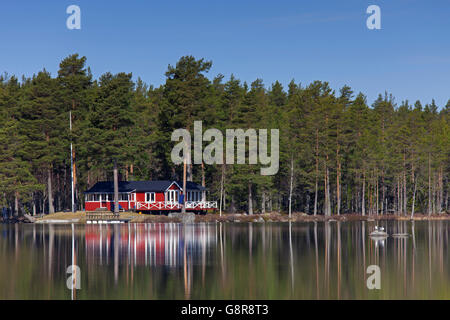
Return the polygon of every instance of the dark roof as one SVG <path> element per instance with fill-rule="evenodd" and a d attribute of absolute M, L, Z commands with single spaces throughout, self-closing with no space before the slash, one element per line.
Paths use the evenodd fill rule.
<path fill-rule="evenodd" d="M 177 183 L 182 190 L 182 183 L 176 181 L 168 180 L 159 180 L 155 181 L 119 181 L 119 193 L 125 193 L 134 191 L 139 192 L 163 192 L 169 188 L 172 183 Z M 92 187 L 84 193 L 114 193 L 114 183 L 111 181 L 107 181 L 105 182 L 99 182 Z M 207 189 L 193 182 L 186 182 L 187 189 L 192 190 L 197 190 L 201 191 Z"/>
<path fill-rule="evenodd" d="M 201 191 L 206 190 L 206 188 L 198 184 L 193 182 L 187 181 L 186 184 L 187 189 L 190 190 L 194 190 Z M 183 186 L 183 182 L 177 181 L 176 182 L 180 187 L 182 190 Z"/>

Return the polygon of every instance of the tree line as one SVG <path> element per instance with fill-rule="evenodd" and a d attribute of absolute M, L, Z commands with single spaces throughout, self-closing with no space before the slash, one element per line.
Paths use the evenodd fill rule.
<path fill-rule="evenodd" d="M 168 65 L 165 83 L 157 87 L 145 84 L 139 77 L 134 83 L 131 73 L 104 74 L 94 79 L 84 57 L 74 54 L 62 60 L 55 78 L 44 69 L 31 77 L 19 79 L 5 74 L 0 77 L 0 207 L 8 207 L 16 216 L 25 213 L 51 213 L 71 208 L 71 143 L 72 149 L 76 201 L 78 209 L 83 209 L 83 192 L 98 181 L 112 180 L 114 163 L 118 164 L 120 180 L 183 179 L 183 167 L 172 163 L 169 155 L 176 142 L 170 141 L 173 129 L 184 128 L 192 131 L 194 121 L 203 120 L 203 129 L 251 128 L 280 129 L 280 170 L 275 176 L 260 176 L 259 165 L 187 165 L 187 180 L 201 183 L 209 189 L 209 198 L 219 200 L 221 209 L 226 212 L 264 213 L 270 211 L 331 215 L 354 213 L 365 215 L 412 215 L 416 212 L 427 214 L 438 214 L 449 210 L 450 136 L 450 101 L 440 108 L 433 102 L 423 105 L 420 101 L 396 103 L 393 96 L 387 93 L 380 95 L 370 106 L 365 95 L 345 86 L 338 91 L 332 90 L 327 82 L 317 81 L 303 85 L 292 80 L 286 89 L 277 81 L 267 88 L 260 78 L 249 84 L 232 76 L 227 80 L 221 74 L 207 78 L 212 62 L 190 56 L 181 57 L 175 65 Z"/>

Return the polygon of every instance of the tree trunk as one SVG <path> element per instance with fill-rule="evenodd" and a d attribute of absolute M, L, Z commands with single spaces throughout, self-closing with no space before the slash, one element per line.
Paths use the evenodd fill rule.
<path fill-rule="evenodd" d="M 435 214 L 436 212 L 436 173 L 433 174 L 432 191 L 432 213 Z"/>
<path fill-rule="evenodd" d="M 443 190 L 443 169 L 442 165 L 440 166 L 438 182 L 439 186 L 438 199 L 438 203 L 437 212 L 439 215 L 442 211 L 443 203 L 443 195 L 444 197 Z"/>
<path fill-rule="evenodd" d="M 19 213 L 19 194 L 16 190 L 15 195 L 15 201 L 14 212 L 14 216 L 17 217 Z"/>
<path fill-rule="evenodd" d="M 75 153 L 75 149 L 74 146 L 72 151 L 73 163 L 73 181 L 74 199 L 74 211 L 77 211 L 77 191 L 76 193 L 77 187 L 76 170 Z"/>
<path fill-rule="evenodd" d="M 414 176 L 413 177 L 413 185 L 414 183 L 413 197 L 411 213 L 411 219 L 413 219 L 415 210 L 415 201 L 416 197 L 417 183 L 415 180 L 416 180 Z"/>
<path fill-rule="evenodd" d="M 365 169 L 363 169 L 363 180 L 362 193 L 361 204 L 362 212 L 362 216 L 365 216 Z"/>
<path fill-rule="evenodd" d="M 193 167 L 192 163 L 189 163 L 187 166 L 187 170 L 186 177 L 187 181 L 193 181 Z M 191 152 L 190 148 L 186 148 L 188 149 L 187 153 L 187 159 L 191 159 Z"/>
<path fill-rule="evenodd" d="M 328 216 L 331 216 L 331 200 L 330 191 L 329 174 L 329 169 L 327 166 L 326 172 L 327 178 L 326 176 L 327 186 L 327 212 Z"/>
<path fill-rule="evenodd" d="M 226 210 L 226 205 L 227 193 L 225 188 L 223 186 L 223 198 L 222 211 L 225 212 L 226 212 L 227 208 Z"/>
<path fill-rule="evenodd" d="M 315 190 L 314 207 L 314 211 L 313 215 L 316 216 L 317 214 L 318 198 L 318 180 L 316 176 L 315 186 Z"/>
<path fill-rule="evenodd" d="M 336 181 L 337 185 L 336 185 L 337 205 L 337 215 L 340 215 L 341 203 L 341 187 L 340 183 L 341 171 L 341 165 L 339 153 L 339 151 L 340 147 L 338 143 L 337 150 L 337 155 L 336 153 L 337 161 L 337 172 Z"/>
<path fill-rule="evenodd" d="M 293 186 L 294 168 L 294 163 L 293 156 L 291 156 L 290 181 L 289 198 L 289 218 L 291 218 L 292 210 L 292 198 Z"/>
<path fill-rule="evenodd" d="M 324 215 L 326 216 L 330 216 L 331 214 L 330 192 L 329 187 L 329 170 L 327 166 L 325 164 L 324 177 L 324 186 L 325 190 L 324 201 Z"/>
<path fill-rule="evenodd" d="M 184 160 L 183 167 L 183 195 L 188 194 L 186 193 L 186 189 L 187 171 L 187 164 L 186 155 Z M 186 211 L 185 202 L 182 206 L 182 211 L 181 209 L 182 214 L 186 214 Z"/>
<path fill-rule="evenodd" d="M 250 181 L 248 184 L 248 213 L 249 215 L 253 215 L 253 204 L 252 191 L 252 187 Z"/>
<path fill-rule="evenodd" d="M 376 179 L 376 206 L 375 204 L 376 214 L 378 217 L 379 213 L 379 187 L 378 176 L 378 172 L 377 172 L 375 177 Z"/>
<path fill-rule="evenodd" d="M 406 217 L 407 215 L 407 190 L 406 171 L 406 156 L 404 152 L 403 157 L 403 178 L 403 200 L 404 206 L 403 210 Z"/>
<path fill-rule="evenodd" d="M 319 151 L 318 138 L 318 129 L 316 129 L 316 152 L 315 162 L 316 166 L 315 185 L 315 191 L 314 210 L 314 216 L 318 215 L 317 214 L 318 200 L 318 184 L 319 170 L 318 149 Z"/>
<path fill-rule="evenodd" d="M 53 201 L 52 182 L 52 171 L 50 167 L 47 171 L 48 193 L 49 212 L 49 214 L 53 214 L 55 212 L 54 207 Z"/>
<path fill-rule="evenodd" d="M 230 208 L 229 212 L 231 213 L 235 213 L 236 211 L 236 206 L 234 196 L 232 193 L 231 198 L 230 204 Z"/>
<path fill-rule="evenodd" d="M 224 164 L 222 164 L 221 180 L 220 187 L 220 192 L 219 209 L 219 214 L 221 217 L 222 213 L 223 202 L 224 194 L 224 172 L 225 174 Z"/>
<path fill-rule="evenodd" d="M 33 212 L 32 215 L 35 216 L 36 214 L 36 203 L 35 194 L 33 191 L 32 198 L 32 208 Z"/>
<path fill-rule="evenodd" d="M 204 188 L 206 187 L 205 176 L 205 166 L 203 160 L 201 164 L 202 181 L 202 187 Z M 206 190 L 203 190 L 202 193 L 202 201 L 205 202 L 206 200 Z"/>
<path fill-rule="evenodd" d="M 261 209 L 261 213 L 264 214 L 266 213 L 266 193 L 264 189 L 262 192 Z"/>
<path fill-rule="evenodd" d="M 306 200 L 305 213 L 308 214 L 309 214 L 310 208 L 310 190 L 307 191 Z"/>
<path fill-rule="evenodd" d="M 428 215 L 430 216 L 432 213 L 432 207 L 431 190 L 431 156 L 429 152 L 428 157 Z"/>
<path fill-rule="evenodd" d="M 387 206 L 385 206 L 385 191 L 384 174 L 384 168 L 382 171 L 382 203 L 381 214 L 384 215 L 387 211 Z"/>
<path fill-rule="evenodd" d="M 72 156 L 73 162 L 72 166 L 73 172 L 73 189 L 76 190 L 77 181 L 76 178 L 76 157 L 75 146 L 73 146 L 72 149 Z M 72 132 L 72 112 L 70 112 L 70 132 Z M 76 110 L 75 109 L 75 101 L 76 100 L 72 99 L 72 111 Z M 73 201 L 75 201 L 74 208 L 75 208 L 74 210 L 76 211 L 76 200 Z M 76 199 L 76 198 L 77 197 L 73 198 Z"/>
<path fill-rule="evenodd" d="M 114 160 L 114 168 L 113 172 L 114 178 L 114 214 L 118 215 L 119 213 L 119 206 L 118 187 L 118 175 L 117 162 L 118 161 Z"/>
<path fill-rule="evenodd" d="M 399 199 L 398 200 L 398 212 L 400 216 L 403 214 L 403 193 L 402 180 L 400 174 L 397 178 L 398 182 L 397 181 L 398 195 Z"/>

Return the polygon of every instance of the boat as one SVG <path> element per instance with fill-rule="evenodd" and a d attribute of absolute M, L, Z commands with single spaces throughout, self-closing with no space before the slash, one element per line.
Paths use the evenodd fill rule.
<path fill-rule="evenodd" d="M 380 228 L 377 226 L 375 226 L 375 230 L 370 233 L 370 236 L 373 237 L 388 237 L 388 234 L 384 231 L 384 227 L 380 227 Z"/>

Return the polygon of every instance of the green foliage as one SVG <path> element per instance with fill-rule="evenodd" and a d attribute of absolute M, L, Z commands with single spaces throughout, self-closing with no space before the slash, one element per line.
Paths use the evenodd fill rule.
<path fill-rule="evenodd" d="M 362 93 L 355 94 L 350 87 L 344 86 L 336 94 L 326 82 L 316 81 L 304 86 L 291 81 L 285 90 L 278 80 L 267 88 L 260 78 L 247 85 L 233 75 L 228 79 L 219 74 L 210 80 L 207 76 L 213 62 L 184 55 L 174 66 L 168 65 L 165 83 L 159 87 L 148 86 L 139 77 L 134 84 L 131 73 L 106 73 L 94 81 L 85 58 L 75 54 L 63 59 L 55 79 L 44 70 L 20 83 L 15 77 L 0 76 L 0 205 L 12 206 L 17 197 L 26 210 L 46 211 L 48 207 L 48 177 L 53 183 L 53 193 L 56 209 L 61 210 L 70 206 L 70 143 L 73 142 L 77 197 L 80 203 L 83 191 L 97 181 L 112 179 L 112 162 L 117 159 L 121 179 L 182 179 L 182 167 L 173 165 L 170 158 L 172 147 L 171 135 L 174 129 L 187 128 L 193 134 L 194 121 L 203 120 L 203 130 L 214 127 L 225 133 L 226 128 L 280 129 L 280 170 L 275 176 L 260 176 L 261 165 L 194 165 L 190 168 L 194 181 L 201 182 L 203 174 L 212 199 L 219 199 L 222 178 L 224 182 L 224 211 L 248 211 L 250 200 L 256 213 L 265 210 L 287 211 L 290 197 L 293 211 L 322 214 L 352 213 L 385 214 L 394 212 L 405 215 L 410 212 L 439 213 L 449 209 L 450 135 L 450 101 L 440 109 L 434 101 L 423 106 L 418 100 L 413 106 L 406 101 L 397 106 L 391 94 L 379 95 L 371 107 Z M 69 130 L 69 112 L 72 112 L 72 131 Z"/>

